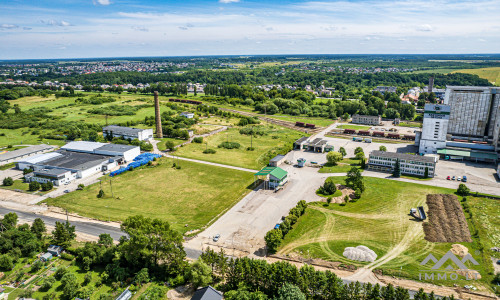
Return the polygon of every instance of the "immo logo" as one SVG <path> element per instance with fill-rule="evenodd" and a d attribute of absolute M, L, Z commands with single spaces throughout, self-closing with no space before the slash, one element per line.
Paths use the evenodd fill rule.
<path fill-rule="evenodd" d="M 454 254 L 450 250 L 438 260 L 430 253 L 419 265 L 423 266 L 427 265 L 431 260 L 434 264 L 429 270 L 420 270 L 419 275 L 419 279 L 432 280 L 437 279 L 448 280 L 446 279 L 454 280 L 458 280 L 459 274 L 464 276 L 468 280 L 473 280 L 480 279 L 480 275 L 476 270 L 468 269 L 465 263 L 469 262 L 474 265 L 480 265 L 470 254 L 466 254 L 461 260 Z"/>

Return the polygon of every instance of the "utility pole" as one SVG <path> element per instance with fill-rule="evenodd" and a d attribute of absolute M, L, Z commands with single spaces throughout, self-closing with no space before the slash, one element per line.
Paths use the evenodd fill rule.
<path fill-rule="evenodd" d="M 111 177 L 109 177 L 110 181 L 110 186 L 113 199 L 114 197 L 114 196 L 112 188 L 112 181 Z"/>

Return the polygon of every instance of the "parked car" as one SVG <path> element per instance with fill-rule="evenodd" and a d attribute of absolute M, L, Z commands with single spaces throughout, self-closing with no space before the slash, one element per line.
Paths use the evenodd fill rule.
<path fill-rule="evenodd" d="M 457 178 L 457 181 L 461 181 L 461 177 L 459 175 Z"/>
<path fill-rule="evenodd" d="M 457 178 L 454 176 L 453 175 L 452 180 L 455 180 Z"/>
<path fill-rule="evenodd" d="M 213 239 L 214 242 L 217 242 L 219 240 L 220 236 L 220 234 L 216 234 Z"/>
<path fill-rule="evenodd" d="M 64 190 L 64 193 L 69 193 L 71 191 L 68 190 Z"/>
<path fill-rule="evenodd" d="M 451 180 L 451 176 L 447 176 L 447 180 Z"/>
<path fill-rule="evenodd" d="M 462 182 L 467 182 L 467 177 L 464 175 L 462 179 Z"/>
<path fill-rule="evenodd" d="M 278 229 L 280 226 L 279 222 L 278 224 L 275 225 L 274 229 Z"/>

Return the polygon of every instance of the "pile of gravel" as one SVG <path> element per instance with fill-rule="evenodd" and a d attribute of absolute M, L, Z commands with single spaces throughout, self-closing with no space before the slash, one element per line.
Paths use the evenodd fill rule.
<path fill-rule="evenodd" d="M 343 256 L 351 260 L 366 262 L 372 262 L 376 260 L 377 256 L 377 254 L 372 250 L 365 246 L 361 245 L 360 246 L 354 247 L 347 247 L 344 249 Z"/>

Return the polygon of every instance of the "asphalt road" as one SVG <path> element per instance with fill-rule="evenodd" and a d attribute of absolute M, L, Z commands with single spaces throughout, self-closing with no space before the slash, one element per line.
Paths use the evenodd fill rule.
<path fill-rule="evenodd" d="M 71 221 L 71 224 L 75 226 L 76 232 L 98 237 L 100 234 L 105 233 L 110 234 L 114 240 L 119 240 L 120 237 L 125 235 L 120 229 L 102 224 L 88 222 L 76 221 Z M 36 218 L 40 218 L 44 221 L 46 225 L 51 226 L 55 226 L 55 222 L 58 221 L 60 222 L 65 220 L 32 213 L 23 212 L 18 210 L 9 209 L 0 207 L 0 215 L 4 215 L 8 213 L 13 212 L 17 214 L 21 223 L 26 222 L 33 222 Z"/>

